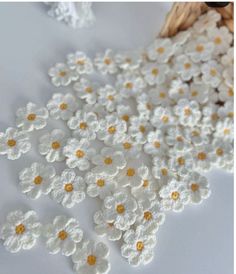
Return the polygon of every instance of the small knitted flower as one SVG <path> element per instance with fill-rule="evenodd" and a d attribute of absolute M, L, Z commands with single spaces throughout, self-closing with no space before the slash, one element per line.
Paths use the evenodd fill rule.
<path fill-rule="evenodd" d="M 111 115 L 107 115 L 104 119 L 100 121 L 100 127 L 97 133 L 97 135 L 98 139 L 104 141 L 105 144 L 108 145 L 115 145 L 121 143 L 125 137 L 126 129 L 127 131 L 127 126 L 125 121 L 118 118 L 117 115 L 113 114 Z"/>
<path fill-rule="evenodd" d="M 157 129 L 156 131 L 150 131 L 147 136 L 147 141 L 144 145 L 144 151 L 148 154 L 150 154 L 154 156 L 157 155 L 162 155 L 167 152 L 167 147 L 165 142 L 164 140 L 164 136 L 162 131 Z"/>
<path fill-rule="evenodd" d="M 185 53 L 194 61 L 192 62 L 198 63 L 202 61 L 207 61 L 211 59 L 213 51 L 214 51 L 214 44 L 208 40 L 205 36 L 199 36 L 196 40 L 192 40 L 186 44 Z"/>
<path fill-rule="evenodd" d="M 127 105 L 122 103 L 122 104 L 117 105 L 116 109 L 118 117 L 122 120 L 123 120 L 127 123 L 128 123 L 130 118 L 133 114 L 132 108 L 127 103 Z"/>
<path fill-rule="evenodd" d="M 102 105 L 108 112 L 112 112 L 115 110 L 117 103 L 118 105 L 121 101 L 121 98 L 120 93 L 119 93 L 110 85 L 105 85 L 105 86 L 98 89 L 98 103 Z"/>
<path fill-rule="evenodd" d="M 176 173 L 181 176 L 185 176 L 188 174 L 189 170 L 192 170 L 193 166 L 193 158 L 191 152 L 182 151 L 178 151 L 178 152 L 172 149 L 170 152 L 171 157 L 169 161 L 169 165 L 172 170 Z"/>
<path fill-rule="evenodd" d="M 126 159 L 125 161 L 124 154 L 120 151 L 118 151 L 110 147 L 105 147 L 101 150 L 100 154 L 94 156 L 92 159 L 93 164 L 96 165 L 94 172 L 97 173 L 102 174 L 106 174 L 110 176 L 115 176 L 118 172 L 119 170 L 124 168 L 126 164 Z"/>
<path fill-rule="evenodd" d="M 147 49 L 147 54 L 149 59 L 153 61 L 157 61 L 159 63 L 167 63 L 170 58 L 174 53 L 175 49 L 175 45 L 172 43 L 171 39 L 167 38 L 162 39 L 158 38 L 160 39 L 155 39 L 155 40 Z"/>
<path fill-rule="evenodd" d="M 51 81 L 54 86 L 58 87 L 62 86 L 66 86 L 70 84 L 72 80 L 73 81 L 76 80 L 78 77 L 77 73 L 75 73 L 75 71 L 69 69 L 69 67 L 65 64 L 61 63 L 57 63 L 55 66 L 50 69 L 48 73 L 51 78 Z"/>
<path fill-rule="evenodd" d="M 233 87 L 234 75 L 234 48 L 232 47 L 230 48 L 229 48 L 226 54 L 221 58 L 221 62 L 224 67 L 223 74 L 223 76 L 225 80 L 226 85 Z"/>
<path fill-rule="evenodd" d="M 121 143 L 116 146 L 118 151 L 119 150 L 122 151 L 126 158 L 137 158 L 139 157 L 142 150 L 142 144 L 135 140 L 136 139 L 129 134 L 126 134 L 126 135 L 122 143 Z"/>
<path fill-rule="evenodd" d="M 149 96 L 151 101 L 154 105 L 168 106 L 170 103 L 170 99 L 168 94 L 168 90 L 169 88 L 165 85 L 157 85 L 156 87 L 149 90 L 148 93 Z"/>
<path fill-rule="evenodd" d="M 217 88 L 220 84 L 222 80 L 222 66 L 215 61 L 213 60 L 203 64 L 201 68 L 201 71 L 203 75 L 202 78 L 203 82 L 209 85 L 214 88 Z"/>
<path fill-rule="evenodd" d="M 201 112 L 199 109 L 199 104 L 195 101 L 190 101 L 187 99 L 181 99 L 177 102 L 179 103 L 174 107 L 174 111 L 175 113 L 178 117 L 180 124 L 182 124 L 184 126 L 188 125 L 189 126 L 193 126 L 197 124 L 201 117 Z"/>
<path fill-rule="evenodd" d="M 226 102 L 225 102 L 223 106 L 219 107 L 218 112 L 219 117 L 222 119 L 227 118 L 227 117 L 233 119 L 234 119 L 234 102 L 232 101 L 228 101 Z"/>
<path fill-rule="evenodd" d="M 131 51 L 133 52 L 129 52 L 119 53 L 115 55 L 115 61 L 119 68 L 125 70 L 135 70 L 139 68 L 143 58 L 142 57 L 141 53 L 138 51 Z"/>
<path fill-rule="evenodd" d="M 174 148 L 174 150 L 181 151 L 185 151 L 190 149 L 190 145 L 186 137 L 186 135 L 184 129 L 180 126 L 174 126 L 167 129 L 165 139 L 166 144 Z"/>
<path fill-rule="evenodd" d="M 71 54 L 67 55 L 67 63 L 71 70 L 76 70 L 78 74 L 91 74 L 93 71 L 93 65 L 91 59 L 87 57 L 85 53 L 78 51 L 73 54 Z"/>
<path fill-rule="evenodd" d="M 152 173 L 155 178 L 159 180 L 158 181 L 160 184 L 161 185 L 165 183 L 174 177 L 173 171 L 170 169 L 169 162 L 169 158 L 165 157 L 162 156 L 162 157 L 157 156 L 153 158 L 153 164 Z"/>
<path fill-rule="evenodd" d="M 8 160 L 15 160 L 19 158 L 20 158 L 21 154 L 25 154 L 26 153 L 30 150 L 31 146 L 30 142 L 29 141 L 29 137 L 27 133 L 23 131 L 19 131 L 16 129 L 10 127 L 6 129 L 6 133 L 0 132 L 0 155 L 7 155 Z"/>
<path fill-rule="evenodd" d="M 178 55 L 180 56 L 176 57 L 174 68 L 176 71 L 184 81 L 188 81 L 194 77 L 198 76 L 200 73 L 200 71 L 199 66 L 192 62 L 190 58 L 188 56 L 184 55 Z"/>
<path fill-rule="evenodd" d="M 197 101 L 198 103 L 203 104 L 207 102 L 208 101 L 208 97 L 210 96 L 209 92 L 211 88 L 203 83 L 198 83 L 193 81 L 189 86 L 189 88 L 188 99 L 191 100 Z"/>
<path fill-rule="evenodd" d="M 105 220 L 103 212 L 100 210 L 95 213 L 93 218 L 94 220 L 95 225 L 94 229 L 96 233 L 100 236 L 106 236 L 108 240 L 112 241 L 116 241 L 120 239 L 122 235 L 122 231 L 116 228 L 113 223 L 109 223 Z"/>
<path fill-rule="evenodd" d="M 205 30 L 209 30 L 209 31 L 215 28 L 216 27 L 216 23 L 220 21 L 221 17 L 221 16 L 219 13 L 212 9 L 211 9 L 206 13 L 205 13 L 199 17 L 197 21 L 194 23 L 193 27 L 196 32 L 201 33 L 207 31 Z"/>
<path fill-rule="evenodd" d="M 128 130 L 128 133 L 134 138 L 137 143 L 143 144 L 146 142 L 148 133 L 151 128 L 151 126 L 147 118 L 140 115 L 141 116 L 132 116 L 130 119 L 130 126 Z"/>
<path fill-rule="evenodd" d="M 142 225 L 139 225 L 134 231 L 133 229 L 127 230 L 123 236 L 124 243 L 121 247 L 121 253 L 123 257 L 127 258 L 129 263 L 133 266 L 138 266 L 142 264 L 145 265 L 149 263 L 153 258 L 154 254 L 153 250 L 156 244 L 156 236 L 152 234 L 147 234 Z"/>
<path fill-rule="evenodd" d="M 189 190 L 190 196 L 190 202 L 193 204 L 199 204 L 204 200 L 202 199 L 206 199 L 210 196 L 211 192 L 209 188 L 209 184 L 208 183 L 207 178 L 196 172 L 192 172 L 183 180 L 185 181 L 187 185 L 187 189 Z"/>
<path fill-rule="evenodd" d="M 154 108 L 154 104 L 153 104 L 151 96 L 148 93 L 144 92 L 142 93 L 136 97 L 137 105 L 137 110 L 139 114 L 142 118 L 150 119 L 150 117 L 152 113 Z"/>
<path fill-rule="evenodd" d="M 63 150 L 63 152 L 66 158 L 66 163 L 69 168 L 77 168 L 82 171 L 87 170 L 90 168 L 90 162 L 91 158 L 95 155 L 96 151 L 95 149 L 91 147 L 91 145 L 90 141 L 84 138 L 78 140 L 74 138 L 72 138 L 67 140 L 67 144 L 65 146 Z"/>
<path fill-rule="evenodd" d="M 38 217 L 34 211 L 28 211 L 25 213 L 19 210 L 11 212 L 7 215 L 6 223 L 1 226 L 0 235 L 0 239 L 3 239 L 3 244 L 8 251 L 15 253 L 23 249 L 27 250 L 32 248 L 36 243 L 37 239 L 41 233 L 41 225 L 38 221 Z"/>
<path fill-rule="evenodd" d="M 76 96 L 81 99 L 83 99 L 85 100 L 87 104 L 95 104 L 97 99 L 97 95 L 96 91 L 98 87 L 98 84 L 90 81 L 89 80 L 85 78 L 81 78 L 79 81 L 74 84 L 73 88 L 75 91 Z"/>
<path fill-rule="evenodd" d="M 75 98 L 72 94 L 68 93 L 64 95 L 65 94 L 58 93 L 54 93 L 52 99 L 48 101 L 47 107 L 48 109 L 51 117 L 54 119 L 58 119 L 67 120 L 71 117 L 72 117 L 74 113 L 77 109 L 78 108 L 78 104 L 75 99 Z"/>
<path fill-rule="evenodd" d="M 172 81 L 171 80 L 169 91 L 168 89 L 169 97 L 172 99 L 176 102 L 178 102 L 179 99 L 186 98 L 189 96 L 189 85 L 182 81 L 182 80 L 178 78 Z"/>
<path fill-rule="evenodd" d="M 175 180 L 176 179 L 172 179 L 167 185 L 163 186 L 159 192 L 159 193 L 161 200 L 161 208 L 165 211 L 173 210 L 175 212 L 179 212 L 183 210 L 185 205 L 189 202 L 190 198 L 190 196 L 185 184 Z"/>
<path fill-rule="evenodd" d="M 203 107 L 202 112 L 203 116 L 202 121 L 205 127 L 207 127 L 211 130 L 215 129 L 215 126 L 219 119 L 218 113 L 219 107 L 219 105 L 217 105 L 214 103 L 210 102 Z"/>
<path fill-rule="evenodd" d="M 208 143 L 209 143 L 209 135 L 208 137 L 209 132 L 209 128 L 204 126 L 204 123 L 202 127 L 196 127 L 198 126 L 192 127 L 186 127 L 184 130 L 186 135 L 186 139 L 193 145 L 197 145 L 195 146 L 202 145 Z"/>
<path fill-rule="evenodd" d="M 101 199 L 103 199 L 108 196 L 112 195 L 116 187 L 116 182 L 114 181 L 112 176 L 96 173 L 92 170 L 92 171 L 87 173 L 85 177 L 85 180 L 87 184 L 87 194 L 91 197 L 97 197 L 97 196 Z"/>
<path fill-rule="evenodd" d="M 43 128 L 46 126 L 48 117 L 48 112 L 46 108 L 39 108 L 33 103 L 29 102 L 26 106 L 27 107 L 20 108 L 17 110 L 16 115 L 16 125 L 24 131 L 33 131 L 34 129 L 38 130 Z"/>
<path fill-rule="evenodd" d="M 81 274 L 104 274 L 108 273 L 111 267 L 107 257 L 108 257 L 109 253 L 109 250 L 107 246 L 103 243 L 102 242 L 96 243 L 92 241 L 85 240 L 77 246 L 77 251 L 73 254 L 72 259 L 75 265 L 74 264 L 74 269 L 76 273 Z"/>
<path fill-rule="evenodd" d="M 108 74 L 112 74 L 116 73 L 118 69 L 114 59 L 114 57 L 113 53 L 111 49 L 107 49 L 104 54 L 97 54 L 95 60 L 94 58 L 94 63 L 100 73 L 105 75 Z"/>
<path fill-rule="evenodd" d="M 231 118 L 226 118 L 226 119 L 222 121 L 223 120 L 218 121 L 216 125 L 215 133 L 214 134 L 216 138 L 223 138 L 224 140 L 231 141 L 231 143 L 234 139 L 234 123 Z"/>
<path fill-rule="evenodd" d="M 33 163 L 30 167 L 23 169 L 19 174 L 19 180 L 20 180 L 19 184 L 22 192 L 26 194 L 29 198 L 34 199 L 35 199 L 39 198 L 42 194 L 46 195 L 51 191 L 52 187 L 52 181 L 56 173 L 54 168 L 51 166 L 44 166 L 43 164 L 37 163 Z"/>
<path fill-rule="evenodd" d="M 121 230 L 124 231 L 128 229 L 132 225 L 133 225 L 137 217 L 137 204 L 134 198 L 133 198 L 127 193 L 120 191 L 113 193 L 113 196 L 109 196 L 104 199 L 104 217 L 107 222 L 112 223 L 113 223 L 116 228 Z"/>
<path fill-rule="evenodd" d="M 218 168 L 223 168 L 228 164 L 233 163 L 233 147 L 231 143 L 223 140 L 221 139 L 213 139 L 212 146 L 213 147 L 212 154 L 212 159 L 213 165 L 217 167 Z"/>
<path fill-rule="evenodd" d="M 62 152 L 64 146 L 66 142 L 66 137 L 65 132 L 60 129 L 54 129 L 53 131 L 44 135 L 40 137 L 39 142 L 39 152 L 41 155 L 45 155 L 47 161 L 50 162 L 59 161 L 59 162 L 64 160 L 65 158 Z"/>
<path fill-rule="evenodd" d="M 87 112 L 80 110 L 78 110 L 75 115 L 68 120 L 67 124 L 70 129 L 73 130 L 73 136 L 79 138 L 84 138 L 88 140 L 92 140 L 96 139 L 96 134 L 99 128 L 99 123 L 97 119 L 97 115 L 95 113 L 91 112 Z"/>
<path fill-rule="evenodd" d="M 154 109 L 153 115 L 150 120 L 152 125 L 157 128 L 159 129 L 163 129 L 167 128 L 172 125 L 173 125 L 175 121 L 175 117 L 174 117 L 172 108 L 168 107 L 165 107 L 159 106 Z"/>
<path fill-rule="evenodd" d="M 168 65 L 164 64 L 154 63 L 147 63 L 146 65 L 142 67 L 141 71 L 144 76 L 144 78 L 149 85 L 160 84 L 164 83 L 165 79 L 166 79 L 166 75 L 169 71 L 169 69 Z"/>
<path fill-rule="evenodd" d="M 219 93 L 219 99 L 222 101 L 227 101 L 227 100 L 231 101 L 233 100 L 234 92 L 234 88 L 228 85 L 227 86 L 224 82 L 218 87 Z"/>
<path fill-rule="evenodd" d="M 213 158 L 212 151 L 212 145 L 208 143 L 209 144 L 198 145 L 200 146 L 195 146 L 193 151 L 192 152 L 194 159 L 194 167 L 195 167 L 197 171 L 204 172 L 205 172 L 209 171 L 212 165 L 212 156 Z"/>
<path fill-rule="evenodd" d="M 60 176 L 56 176 L 53 180 L 53 186 L 52 190 L 51 195 L 53 199 L 54 200 L 63 206 L 68 208 L 72 208 L 76 203 L 79 203 L 84 200 L 85 196 L 85 185 L 84 181 L 81 177 L 76 175 L 75 171 L 71 169 L 65 169 Z"/>
<path fill-rule="evenodd" d="M 69 256 L 75 253 L 76 249 L 76 244 L 80 242 L 82 242 L 81 241 L 83 237 L 83 232 L 78 221 L 74 218 L 69 218 L 65 216 L 56 216 L 53 221 L 52 223 L 48 224 L 44 227 L 44 231 L 43 236 L 45 237 L 46 247 L 48 250 L 50 254 L 56 254 L 60 252 L 65 256 Z"/>
<path fill-rule="evenodd" d="M 117 77 L 116 86 L 120 93 L 122 97 L 127 98 L 131 97 L 132 96 L 136 96 L 141 93 L 144 87 L 145 87 L 145 83 L 142 77 L 138 74 L 136 74 L 132 72 L 127 72 L 123 74 L 119 74 Z"/>

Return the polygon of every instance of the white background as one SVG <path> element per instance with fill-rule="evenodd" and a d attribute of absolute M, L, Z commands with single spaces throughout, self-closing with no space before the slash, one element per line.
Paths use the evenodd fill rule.
<path fill-rule="evenodd" d="M 56 62 L 63 61 L 68 53 L 80 49 L 92 56 L 97 52 L 109 47 L 116 50 L 131 49 L 145 46 L 154 39 L 160 29 L 167 11 L 171 4 L 155 3 L 94 3 L 94 9 L 97 19 L 96 25 L 90 29 L 76 30 L 71 29 L 47 16 L 45 5 L 38 3 L 0 3 L 0 130 L 4 130 L 10 126 L 14 126 L 15 112 L 17 108 L 25 105 L 28 101 L 32 101 L 40 105 L 44 105 L 55 91 L 59 91 L 51 85 L 47 75 L 47 70 Z M 161 228 L 158 233 L 158 243 L 155 250 L 155 258 L 152 263 L 145 267 L 137 268 L 131 268 L 120 255 L 120 243 L 109 243 L 111 251 L 110 259 L 112 267 L 111 274 L 143 273 L 148 274 L 233 274 L 233 176 L 221 171 L 213 171 L 208 176 L 212 190 L 212 196 L 200 206 L 189 207 L 181 214 L 168 214 L 165 224 Z M 46 196 L 35 201 L 29 201 L 18 189 L 18 172 L 33 161 L 45 160 L 33 151 L 16 161 L 9 161 L 4 157 L 0 157 L 0 224 L 4 221 L 7 213 L 12 210 L 19 209 L 25 210 L 32 209 L 36 210 L 39 216 L 44 222 L 48 222 L 56 215 L 65 214 L 77 217 L 89 238 L 98 239 L 92 229 L 92 215 L 99 203 L 89 198 L 71 210 L 64 209 Z M 58 255 L 49 255 L 44 247 L 43 243 L 39 242 L 37 246 L 31 250 L 13 254 L 6 252 L 0 242 L 0 274 L 50 274 L 55 273 L 60 274 L 73 273 L 71 259 Z"/>

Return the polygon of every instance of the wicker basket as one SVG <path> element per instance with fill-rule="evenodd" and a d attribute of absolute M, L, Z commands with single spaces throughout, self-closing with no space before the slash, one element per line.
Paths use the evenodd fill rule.
<path fill-rule="evenodd" d="M 200 15 L 204 13 L 210 9 L 204 2 L 177 2 L 173 4 L 172 8 L 168 14 L 164 25 L 160 33 L 160 37 L 170 37 L 182 30 L 186 30 L 188 28 L 193 25 L 193 24 Z M 231 32 L 235 31 L 234 30 L 233 19 L 233 3 L 231 1 L 226 7 L 218 8 L 214 8 L 222 15 L 222 20 L 221 24 L 226 25 Z"/>

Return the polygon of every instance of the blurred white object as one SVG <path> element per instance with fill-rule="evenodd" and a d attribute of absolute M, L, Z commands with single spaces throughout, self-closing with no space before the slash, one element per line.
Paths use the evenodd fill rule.
<path fill-rule="evenodd" d="M 50 8 L 48 12 L 49 16 L 53 17 L 57 20 L 59 21 L 63 21 L 71 27 L 76 28 L 81 28 L 90 26 L 94 23 L 95 19 L 95 17 L 91 8 L 92 4 L 91 2 L 47 2 L 44 4 L 46 4 L 51 7 Z"/>

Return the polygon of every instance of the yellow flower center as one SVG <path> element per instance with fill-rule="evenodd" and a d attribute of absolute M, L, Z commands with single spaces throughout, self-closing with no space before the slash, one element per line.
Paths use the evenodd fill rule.
<path fill-rule="evenodd" d="M 230 129 L 226 128 L 224 130 L 224 135 L 226 135 L 230 134 Z"/>
<path fill-rule="evenodd" d="M 175 191 L 171 193 L 171 197 L 174 201 L 178 200 L 180 195 L 179 192 Z"/>
<path fill-rule="evenodd" d="M 148 110 L 152 110 L 153 107 L 151 103 L 147 103 L 146 106 Z"/>
<path fill-rule="evenodd" d="M 28 121 L 34 121 L 36 118 L 36 114 L 32 113 L 27 116 Z"/>
<path fill-rule="evenodd" d="M 181 136 L 177 136 L 176 139 L 178 142 L 183 142 L 183 137 Z"/>
<path fill-rule="evenodd" d="M 230 118 L 233 118 L 234 116 L 234 112 L 229 112 L 227 116 Z"/>
<path fill-rule="evenodd" d="M 54 141 L 54 143 L 53 141 L 51 145 L 52 149 L 56 150 L 59 149 L 61 145 L 60 144 L 58 141 Z"/>
<path fill-rule="evenodd" d="M 177 157 L 177 161 L 179 165 L 185 165 L 185 159 L 183 157 L 179 157 L 178 159 Z"/>
<path fill-rule="evenodd" d="M 159 97 L 163 99 L 166 98 L 166 93 L 164 92 L 160 92 Z"/>
<path fill-rule="evenodd" d="M 79 126 L 81 128 L 79 129 L 85 130 L 87 127 L 87 123 L 83 122 L 81 122 Z"/>
<path fill-rule="evenodd" d="M 113 162 L 112 158 L 108 157 L 104 159 L 104 163 L 107 165 L 113 164 L 111 163 Z"/>
<path fill-rule="evenodd" d="M 151 73 L 153 74 L 151 75 L 157 76 L 159 74 L 159 70 L 157 68 L 153 68 L 155 69 L 152 69 Z"/>
<path fill-rule="evenodd" d="M 140 124 L 139 130 L 141 133 L 145 133 L 146 129 L 145 126 L 141 125 Z"/>
<path fill-rule="evenodd" d="M 76 64 L 80 65 L 84 65 L 85 63 L 84 59 L 78 59 L 76 63 Z"/>
<path fill-rule="evenodd" d="M 195 49 L 196 49 L 196 51 L 200 53 L 200 52 L 204 51 L 204 46 L 200 44 L 198 45 L 197 45 Z"/>
<path fill-rule="evenodd" d="M 221 37 L 217 36 L 216 38 L 215 36 L 214 42 L 217 46 L 218 45 L 222 43 L 222 41 Z"/>
<path fill-rule="evenodd" d="M 58 234 L 58 238 L 61 240 L 65 240 L 68 236 L 68 234 L 65 230 L 61 230 Z"/>
<path fill-rule="evenodd" d="M 148 221 L 150 221 L 152 218 L 153 217 L 151 212 L 150 211 L 146 211 L 145 213 L 144 211 L 144 219 Z"/>
<path fill-rule="evenodd" d="M 144 243 L 142 241 L 138 241 L 136 244 L 136 247 L 137 251 L 141 252 L 142 251 L 144 247 Z"/>
<path fill-rule="evenodd" d="M 221 148 L 217 148 L 216 151 L 217 156 L 222 156 L 224 153 L 223 149 Z"/>
<path fill-rule="evenodd" d="M 60 71 L 59 74 L 60 77 L 62 77 L 66 76 L 66 72 L 64 71 Z"/>
<path fill-rule="evenodd" d="M 180 95 L 184 94 L 184 91 L 181 87 L 180 89 L 179 87 L 178 92 Z"/>
<path fill-rule="evenodd" d="M 156 148 L 160 148 L 161 146 L 160 142 L 156 141 L 154 143 L 154 147 Z"/>
<path fill-rule="evenodd" d="M 127 142 L 123 143 L 123 145 L 124 149 L 128 149 L 127 150 L 131 148 L 132 146 L 132 144 Z"/>
<path fill-rule="evenodd" d="M 228 92 L 228 96 L 232 97 L 233 95 L 234 97 L 234 92 L 232 88 L 229 88 Z"/>
<path fill-rule="evenodd" d="M 10 147 L 14 147 L 16 144 L 16 140 L 12 139 L 10 139 L 7 141 L 7 145 Z"/>
<path fill-rule="evenodd" d="M 168 123 L 169 121 L 169 117 L 166 115 L 164 115 L 161 119 L 163 123 Z"/>
<path fill-rule="evenodd" d="M 110 95 L 108 95 L 107 98 L 108 100 L 113 101 L 114 100 L 114 96 Z"/>
<path fill-rule="evenodd" d="M 192 183 L 191 186 L 191 190 L 194 192 L 198 191 L 199 187 L 199 184 L 195 183 Z"/>
<path fill-rule="evenodd" d="M 218 120 L 218 118 L 219 118 L 217 113 L 213 113 L 211 116 L 211 119 L 214 121 Z"/>
<path fill-rule="evenodd" d="M 193 137 L 197 137 L 201 135 L 200 134 L 198 131 L 195 130 L 194 129 L 191 133 Z"/>
<path fill-rule="evenodd" d="M 120 214 L 124 213 L 125 209 L 125 208 L 122 204 L 118 204 L 116 208 L 117 213 Z"/>
<path fill-rule="evenodd" d="M 202 161 L 205 160 L 206 160 L 207 156 L 205 152 L 199 152 L 197 156 L 198 159 Z"/>
<path fill-rule="evenodd" d="M 87 261 L 88 265 L 92 266 L 95 265 L 96 261 L 96 256 L 92 255 L 90 255 L 87 257 Z"/>
<path fill-rule="evenodd" d="M 66 110 L 68 108 L 68 104 L 64 103 L 61 103 L 59 107 L 61 110 Z"/>
<path fill-rule="evenodd" d="M 191 112 L 190 108 L 186 107 L 184 110 L 184 114 L 185 116 L 189 116 L 191 113 Z"/>
<path fill-rule="evenodd" d="M 104 62 L 106 65 L 110 65 L 112 61 L 111 60 L 110 58 L 106 58 L 105 57 Z"/>
<path fill-rule="evenodd" d="M 186 70 L 190 69 L 192 65 L 190 64 L 192 63 L 186 63 L 185 62 L 184 67 Z"/>
<path fill-rule="evenodd" d="M 125 88 L 128 89 L 132 89 L 133 87 L 133 83 L 132 82 L 128 82 L 125 84 Z"/>
<path fill-rule="evenodd" d="M 72 183 L 68 183 L 64 185 L 64 190 L 67 192 L 72 192 L 73 190 L 73 184 Z"/>
<path fill-rule="evenodd" d="M 165 48 L 161 47 L 157 48 L 156 50 L 159 54 L 163 54 L 165 52 Z"/>
<path fill-rule="evenodd" d="M 126 122 L 130 121 L 129 120 L 129 116 L 125 114 L 126 115 L 124 115 L 121 117 L 123 121 L 124 120 Z"/>
<path fill-rule="evenodd" d="M 210 75 L 213 77 L 214 77 L 218 74 L 217 73 L 216 69 L 212 68 L 210 71 Z"/>
<path fill-rule="evenodd" d="M 128 168 L 126 174 L 127 176 L 131 177 L 135 175 L 135 169 L 131 168 Z"/>
<path fill-rule="evenodd" d="M 162 168 L 161 170 L 162 176 L 167 176 L 168 174 L 168 170 L 166 168 Z"/>
<path fill-rule="evenodd" d="M 99 187 L 103 187 L 105 184 L 105 180 L 101 179 L 98 179 L 96 183 Z"/>
<path fill-rule="evenodd" d="M 15 229 L 15 233 L 18 235 L 22 235 L 25 231 L 26 230 L 24 225 L 22 224 L 20 224 L 16 226 Z"/>
<path fill-rule="evenodd" d="M 76 156 L 79 158 L 83 158 L 85 154 L 82 150 L 78 149 L 76 152 Z"/>
<path fill-rule="evenodd" d="M 194 90 L 191 92 L 191 94 L 194 98 L 195 97 L 198 95 L 198 91 Z"/>
<path fill-rule="evenodd" d="M 141 186 L 146 187 L 148 187 L 149 183 L 149 181 L 147 180 L 143 180 L 143 185 Z"/>
<path fill-rule="evenodd" d="M 86 87 L 85 90 L 86 93 L 92 93 L 93 91 L 92 87 L 88 86 L 90 87 Z"/>
<path fill-rule="evenodd" d="M 39 185 L 42 183 L 43 179 L 41 176 L 36 176 L 34 179 L 34 184 Z"/>
<path fill-rule="evenodd" d="M 116 131 L 116 127 L 114 126 L 110 126 L 108 129 L 109 134 L 114 134 Z"/>
<path fill-rule="evenodd" d="M 132 59 L 130 58 L 126 58 L 125 61 L 126 63 L 131 64 L 132 63 Z"/>

